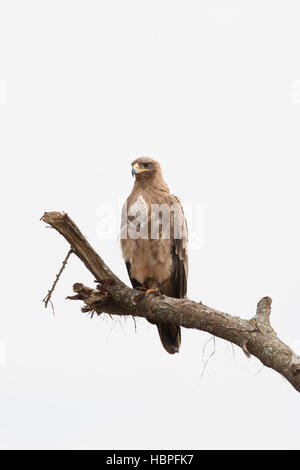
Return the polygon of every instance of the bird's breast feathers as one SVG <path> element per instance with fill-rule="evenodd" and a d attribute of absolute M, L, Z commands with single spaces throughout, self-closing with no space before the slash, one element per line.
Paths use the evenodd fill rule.
<path fill-rule="evenodd" d="M 155 278 L 158 282 L 162 282 L 170 277 L 173 265 L 172 250 L 174 243 L 174 237 L 185 237 L 185 223 L 182 208 L 177 198 L 169 193 L 161 197 L 150 198 L 143 194 L 131 194 L 124 206 L 122 211 L 121 234 L 121 246 L 124 259 L 131 264 L 131 275 L 142 284 L 146 278 Z"/>

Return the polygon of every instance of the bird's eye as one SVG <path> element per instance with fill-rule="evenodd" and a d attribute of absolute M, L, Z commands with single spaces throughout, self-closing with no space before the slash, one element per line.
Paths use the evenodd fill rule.
<path fill-rule="evenodd" d="M 148 168 L 152 165 L 151 164 L 150 162 L 146 162 L 142 165 L 146 168 Z"/>

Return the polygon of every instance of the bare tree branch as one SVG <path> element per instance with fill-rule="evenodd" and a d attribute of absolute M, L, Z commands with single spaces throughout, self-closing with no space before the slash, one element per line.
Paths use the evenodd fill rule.
<path fill-rule="evenodd" d="M 43 300 L 45 307 L 46 309 L 50 300 L 53 312 L 54 315 L 54 308 L 51 299 L 51 297 L 55 289 L 57 283 L 63 271 L 72 252 L 72 247 L 67 254 L 62 264 L 62 266 L 55 279 L 51 288 Z"/>
<path fill-rule="evenodd" d="M 127 287 L 108 267 L 87 241 L 74 223 L 67 215 L 56 212 L 48 212 L 43 215 L 42 220 L 57 230 L 70 244 L 73 252 L 78 256 L 100 284 L 95 288 L 91 288 L 79 283 L 74 284 L 73 288 L 75 295 L 67 298 L 84 301 L 83 311 L 100 314 L 105 313 L 112 315 L 130 315 L 134 317 L 143 317 L 156 323 L 166 323 L 179 325 L 183 327 L 202 330 L 235 344 L 241 348 L 247 356 L 254 355 L 266 366 L 271 368 L 278 372 L 288 380 L 296 390 L 300 392 L 300 357 L 279 339 L 270 324 L 271 302 L 270 297 L 265 297 L 258 302 L 256 314 L 252 319 L 247 320 L 218 311 L 203 304 L 186 299 L 177 299 L 164 296 L 155 296 L 141 297 L 141 292 Z"/>

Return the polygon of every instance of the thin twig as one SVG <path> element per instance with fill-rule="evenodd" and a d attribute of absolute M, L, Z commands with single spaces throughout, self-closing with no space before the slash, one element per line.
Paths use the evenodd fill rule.
<path fill-rule="evenodd" d="M 51 289 L 49 290 L 47 294 L 43 300 L 44 304 L 46 309 L 50 300 L 50 302 L 52 307 L 53 313 L 54 316 L 54 309 L 53 304 L 51 300 L 52 293 L 54 292 L 56 285 L 65 267 L 70 256 L 73 251 L 72 247 L 67 254 L 62 264 L 62 266 L 60 270 L 56 276 L 56 278 L 53 284 Z"/>
<path fill-rule="evenodd" d="M 136 320 L 134 316 L 132 314 L 132 318 L 134 323 L 135 334 L 137 331 Z"/>
<path fill-rule="evenodd" d="M 201 374 L 200 381 L 201 381 L 205 372 L 207 364 L 208 364 L 209 360 L 215 353 L 216 347 L 215 336 L 211 336 L 205 343 L 203 349 L 203 357 L 202 355 L 203 369 Z M 213 340 L 214 348 L 212 352 L 208 357 L 204 363 L 204 355 L 207 344 L 212 340 Z"/>
<path fill-rule="evenodd" d="M 263 370 L 264 366 L 263 364 L 260 369 L 253 375 L 256 376 Z"/>

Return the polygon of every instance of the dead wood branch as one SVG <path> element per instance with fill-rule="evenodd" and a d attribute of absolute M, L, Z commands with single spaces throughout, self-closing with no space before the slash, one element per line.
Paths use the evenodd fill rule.
<path fill-rule="evenodd" d="M 54 314 L 54 310 L 53 305 L 51 299 L 51 297 L 55 289 L 57 283 L 63 271 L 72 252 L 72 247 L 67 254 L 62 264 L 62 266 L 55 279 L 51 288 L 43 300 L 45 307 L 46 309 L 50 300 L 52 306 L 53 312 Z"/>
<path fill-rule="evenodd" d="M 169 323 L 179 325 L 186 328 L 192 328 L 201 330 L 240 346 L 247 356 L 254 355 L 266 366 L 271 368 L 278 372 L 288 380 L 296 390 L 300 392 L 300 357 L 279 339 L 270 324 L 271 301 L 270 297 L 265 297 L 258 302 L 256 314 L 251 320 L 247 320 L 227 314 L 204 305 L 187 299 L 177 299 L 164 296 L 150 296 L 141 300 L 141 292 L 126 286 L 107 266 L 102 259 L 91 246 L 68 215 L 55 212 L 48 212 L 43 215 L 42 220 L 57 230 L 70 244 L 73 252 L 78 256 L 99 283 L 98 288 L 91 288 L 79 283 L 74 284 L 73 288 L 75 295 L 67 298 L 84 301 L 83 311 L 100 314 L 104 312 L 112 315 L 130 315 L 134 317 L 143 317 L 156 323 Z"/>

